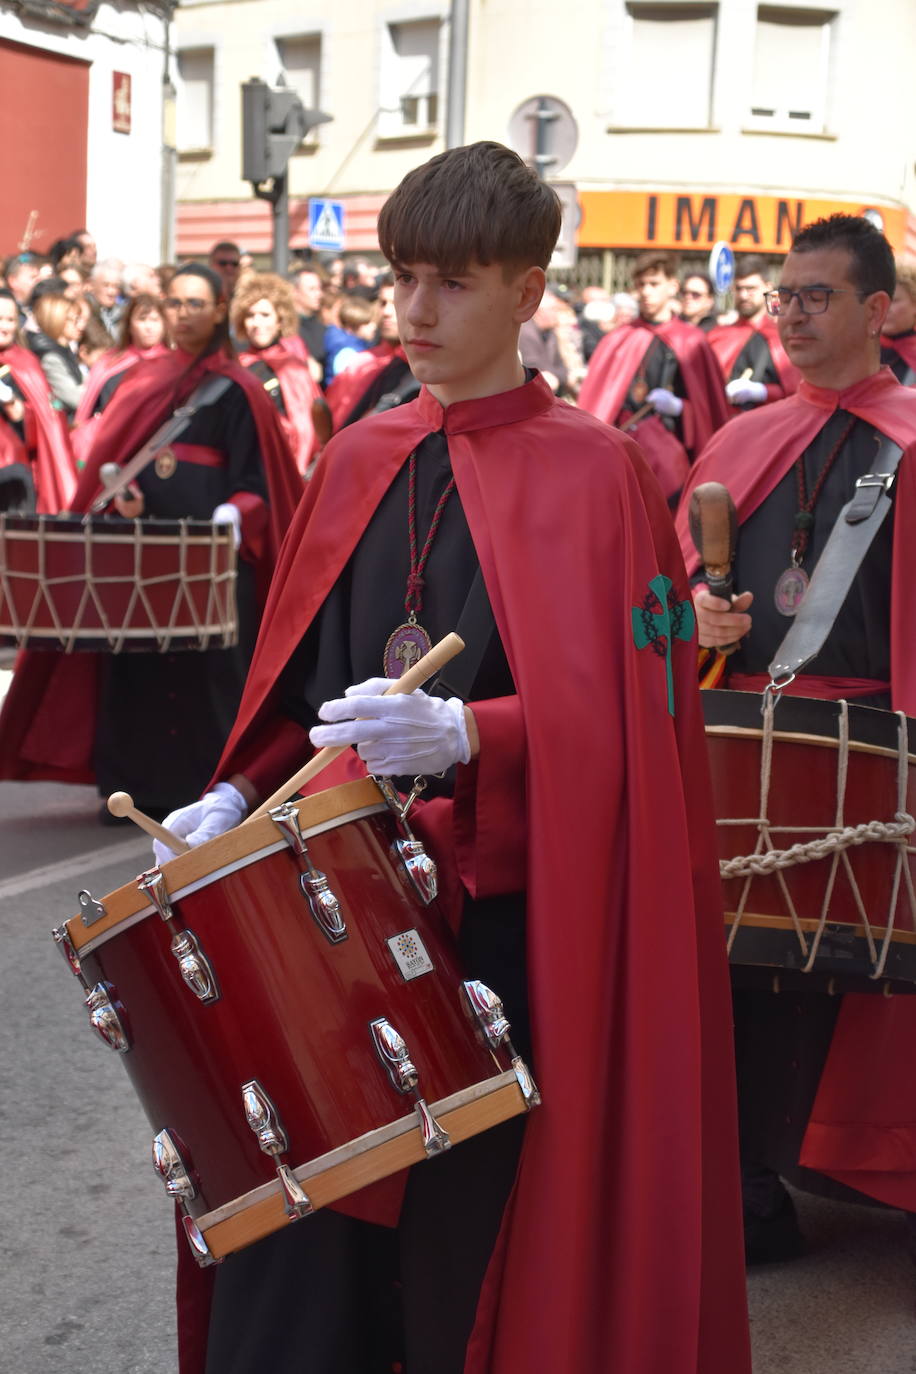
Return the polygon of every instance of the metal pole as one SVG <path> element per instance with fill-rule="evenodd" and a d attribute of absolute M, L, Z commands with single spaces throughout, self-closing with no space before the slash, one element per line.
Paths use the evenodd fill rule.
<path fill-rule="evenodd" d="M 469 0 L 451 0 L 445 141 L 447 149 L 463 145 L 465 141 L 467 78 L 467 56 L 469 21 Z"/>
<path fill-rule="evenodd" d="M 273 226 L 272 266 L 275 273 L 285 277 L 289 264 L 289 210 L 288 177 L 286 173 L 274 180 L 274 196 L 272 209 Z"/>
<path fill-rule="evenodd" d="M 163 19 L 164 43 L 164 61 L 162 81 L 162 136 L 160 190 L 160 262 L 172 262 L 175 256 L 175 213 L 177 158 L 176 114 L 176 90 L 170 75 L 170 20 L 168 11 Z"/>

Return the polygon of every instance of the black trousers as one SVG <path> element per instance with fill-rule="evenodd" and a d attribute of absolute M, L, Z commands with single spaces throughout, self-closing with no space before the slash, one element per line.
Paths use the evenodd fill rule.
<path fill-rule="evenodd" d="M 217 1271 L 208 1343 L 206 1374 L 389 1374 L 401 1368 L 408 1374 L 461 1374 L 482 1283 L 516 1173 L 526 1118 L 515 1118 L 411 1170 L 398 1228 L 390 1230 L 324 1210 L 227 1259 Z"/>

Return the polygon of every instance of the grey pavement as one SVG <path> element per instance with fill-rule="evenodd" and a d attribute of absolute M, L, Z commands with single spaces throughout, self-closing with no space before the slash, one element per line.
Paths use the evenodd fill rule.
<path fill-rule="evenodd" d="M 49 937 L 50 928 L 76 912 L 76 894 L 83 885 L 101 896 L 128 881 L 148 863 L 148 841 L 128 829 L 103 829 L 97 821 L 98 800 L 89 788 L 0 783 L 0 936 L 5 957 L 0 1049 L 5 1072 L 0 1108 L 0 1158 L 3 1162 L 3 1283 L 0 1287 L 0 1374 L 175 1374 L 173 1298 L 174 1244 L 170 1208 L 149 1164 L 150 1130 L 118 1058 L 89 1031 L 76 981 Z M 916 1374 L 914 1311 L 916 1273 L 905 1251 L 902 1219 L 897 1213 L 798 1196 L 801 1219 L 812 1245 L 806 1258 L 752 1272 L 749 1291 L 756 1374 Z M 552 1374 L 591 1374 L 584 1371 L 548 1371 Z"/>

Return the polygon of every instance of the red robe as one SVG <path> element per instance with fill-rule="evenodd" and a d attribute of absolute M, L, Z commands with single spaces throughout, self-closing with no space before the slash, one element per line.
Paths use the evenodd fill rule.
<path fill-rule="evenodd" d="M 267 519 L 260 497 L 242 491 L 231 498 L 242 512 L 242 544 L 239 554 L 255 564 L 263 596 L 282 540 L 303 488 L 279 424 L 279 415 L 255 377 L 221 353 L 209 355 L 192 368 L 187 354 L 176 351 L 136 367 L 118 390 L 103 415 L 93 448 L 70 505 L 74 511 L 86 511 L 100 488 L 98 472 L 104 462 L 126 462 L 209 371 L 230 375 L 244 389 L 256 423 L 268 494 Z M 27 650 L 19 655 L 12 683 L 0 711 L 0 778 L 93 783 L 92 757 L 97 691 L 97 654 L 88 653 L 66 654 Z"/>
<path fill-rule="evenodd" d="M 37 359 L 29 350 L 17 344 L 0 351 L 0 368 L 7 367 L 23 395 L 25 403 L 25 441 L 24 446 L 11 429 L 0 449 L 0 463 L 31 462 L 36 491 L 38 513 L 57 513 L 69 506 L 76 484 L 75 464 L 62 414 L 53 408 L 45 375 Z M 10 428 L 0 419 L 0 430 L 6 431 Z"/>
<path fill-rule="evenodd" d="M 797 389 L 801 375 L 790 361 L 782 345 L 775 322 L 770 316 L 765 314 L 758 324 L 740 321 L 730 325 L 716 326 L 707 333 L 707 339 L 717 359 L 726 383 L 731 379 L 733 369 L 742 350 L 755 332 L 765 336 L 771 357 L 779 378 L 779 384 L 767 383 L 767 402 L 776 401 L 794 393 Z M 732 408 L 732 413 L 736 413 L 738 408 Z"/>
<path fill-rule="evenodd" d="M 406 362 L 406 354 L 401 346 L 388 343 L 382 343 L 357 355 L 353 363 L 333 379 L 327 389 L 326 398 L 331 411 L 335 431 L 339 429 L 361 397 L 374 380 L 396 356 Z"/>
<path fill-rule="evenodd" d="M 423 827 L 451 892 L 485 896 L 528 889 L 528 974 L 537 1075 L 545 1104 L 530 1116 L 516 1188 L 488 1274 L 467 1356 L 466 1374 L 530 1374 L 534 1370 L 621 1374 L 746 1374 L 750 1370 L 740 1227 L 730 1010 L 703 732 L 695 683 L 695 643 L 672 634 L 640 639 L 640 611 L 660 573 L 671 579 L 674 603 L 689 594 L 664 501 L 634 444 L 554 398 L 541 378 L 508 393 L 442 408 L 430 395 L 347 429 L 327 447 L 281 554 L 237 724 L 217 774 L 224 777 L 251 763 L 279 726 L 290 746 L 275 752 L 271 770 L 278 781 L 302 762 L 303 731 L 285 729 L 274 708 L 274 688 L 284 665 L 340 574 L 399 468 L 425 435 L 444 427 L 458 488 L 518 695 L 473 705 L 482 737 L 479 759 L 459 770 L 455 797 L 428 803 Z M 667 668 L 671 650 L 674 715 L 669 713 Z"/>
<path fill-rule="evenodd" d="M 279 339 L 264 349 L 250 349 L 239 354 L 239 360 L 246 369 L 259 360 L 264 363 L 276 374 L 286 414 L 281 420 L 295 458 L 299 472 L 304 477 L 319 450 L 312 414 L 312 405 L 321 393 L 297 344 L 304 348 L 298 336 Z"/>
<path fill-rule="evenodd" d="M 686 393 L 681 419 L 684 445 L 689 459 L 695 458 L 715 431 L 730 417 L 718 366 L 703 331 L 676 318 L 672 319 L 658 327 L 642 320 L 616 328 L 603 338 L 593 354 L 578 397 L 578 405 L 610 424 L 617 423 L 631 383 L 656 336 L 669 346 L 677 358 Z"/>
<path fill-rule="evenodd" d="M 817 388 L 803 380 L 795 396 L 737 418 L 716 435 L 693 470 L 678 512 L 678 531 L 689 572 L 700 565 L 687 527 L 687 511 L 692 487 L 709 479 L 725 483 L 736 502 L 739 524 L 747 519 L 788 471 L 837 407 L 859 416 L 906 449 L 896 477 L 891 606 L 891 692 L 893 708 L 916 717 L 916 645 L 912 629 L 912 591 L 916 542 L 916 393 L 900 385 L 888 368 L 884 368 L 842 392 Z M 893 1206 L 916 1212 L 916 1086 L 911 1075 L 900 1069 L 908 1057 L 905 1046 L 916 1047 L 916 998 L 845 995 L 799 1161 Z"/>
<path fill-rule="evenodd" d="M 882 336 L 880 341 L 882 349 L 891 349 L 904 359 L 908 367 L 916 370 L 916 335 L 908 334 L 903 336 Z"/>
<path fill-rule="evenodd" d="M 92 445 L 94 432 L 100 418 L 96 411 L 96 405 L 103 389 L 108 382 L 141 361 L 146 361 L 166 355 L 170 350 L 168 344 L 160 343 L 148 349 L 141 349 L 131 346 L 124 350 L 118 349 L 107 350 L 92 366 L 74 416 L 71 434 L 71 441 L 79 466 L 83 467 Z"/>

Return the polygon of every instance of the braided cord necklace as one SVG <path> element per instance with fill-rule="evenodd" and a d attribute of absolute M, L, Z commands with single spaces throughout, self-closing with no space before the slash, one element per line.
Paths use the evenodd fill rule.
<path fill-rule="evenodd" d="M 775 605 L 780 614 L 790 617 L 795 616 L 803 601 L 811 579 L 801 565 L 807 552 L 814 521 L 814 509 L 828 476 L 855 426 L 857 417 L 852 415 L 827 457 L 809 495 L 807 488 L 804 466 L 804 453 L 800 454 L 795 464 L 798 508 L 794 517 L 790 564 L 777 580 L 774 592 Z"/>
<path fill-rule="evenodd" d="M 430 636 L 416 618 L 422 611 L 425 567 L 446 505 L 455 487 L 455 479 L 452 475 L 437 502 L 423 546 L 418 555 L 416 521 L 416 452 L 410 454 L 408 470 L 408 531 L 410 562 L 404 605 L 406 620 L 395 628 L 386 642 L 383 658 L 383 669 L 385 677 L 398 678 L 432 648 Z"/>

